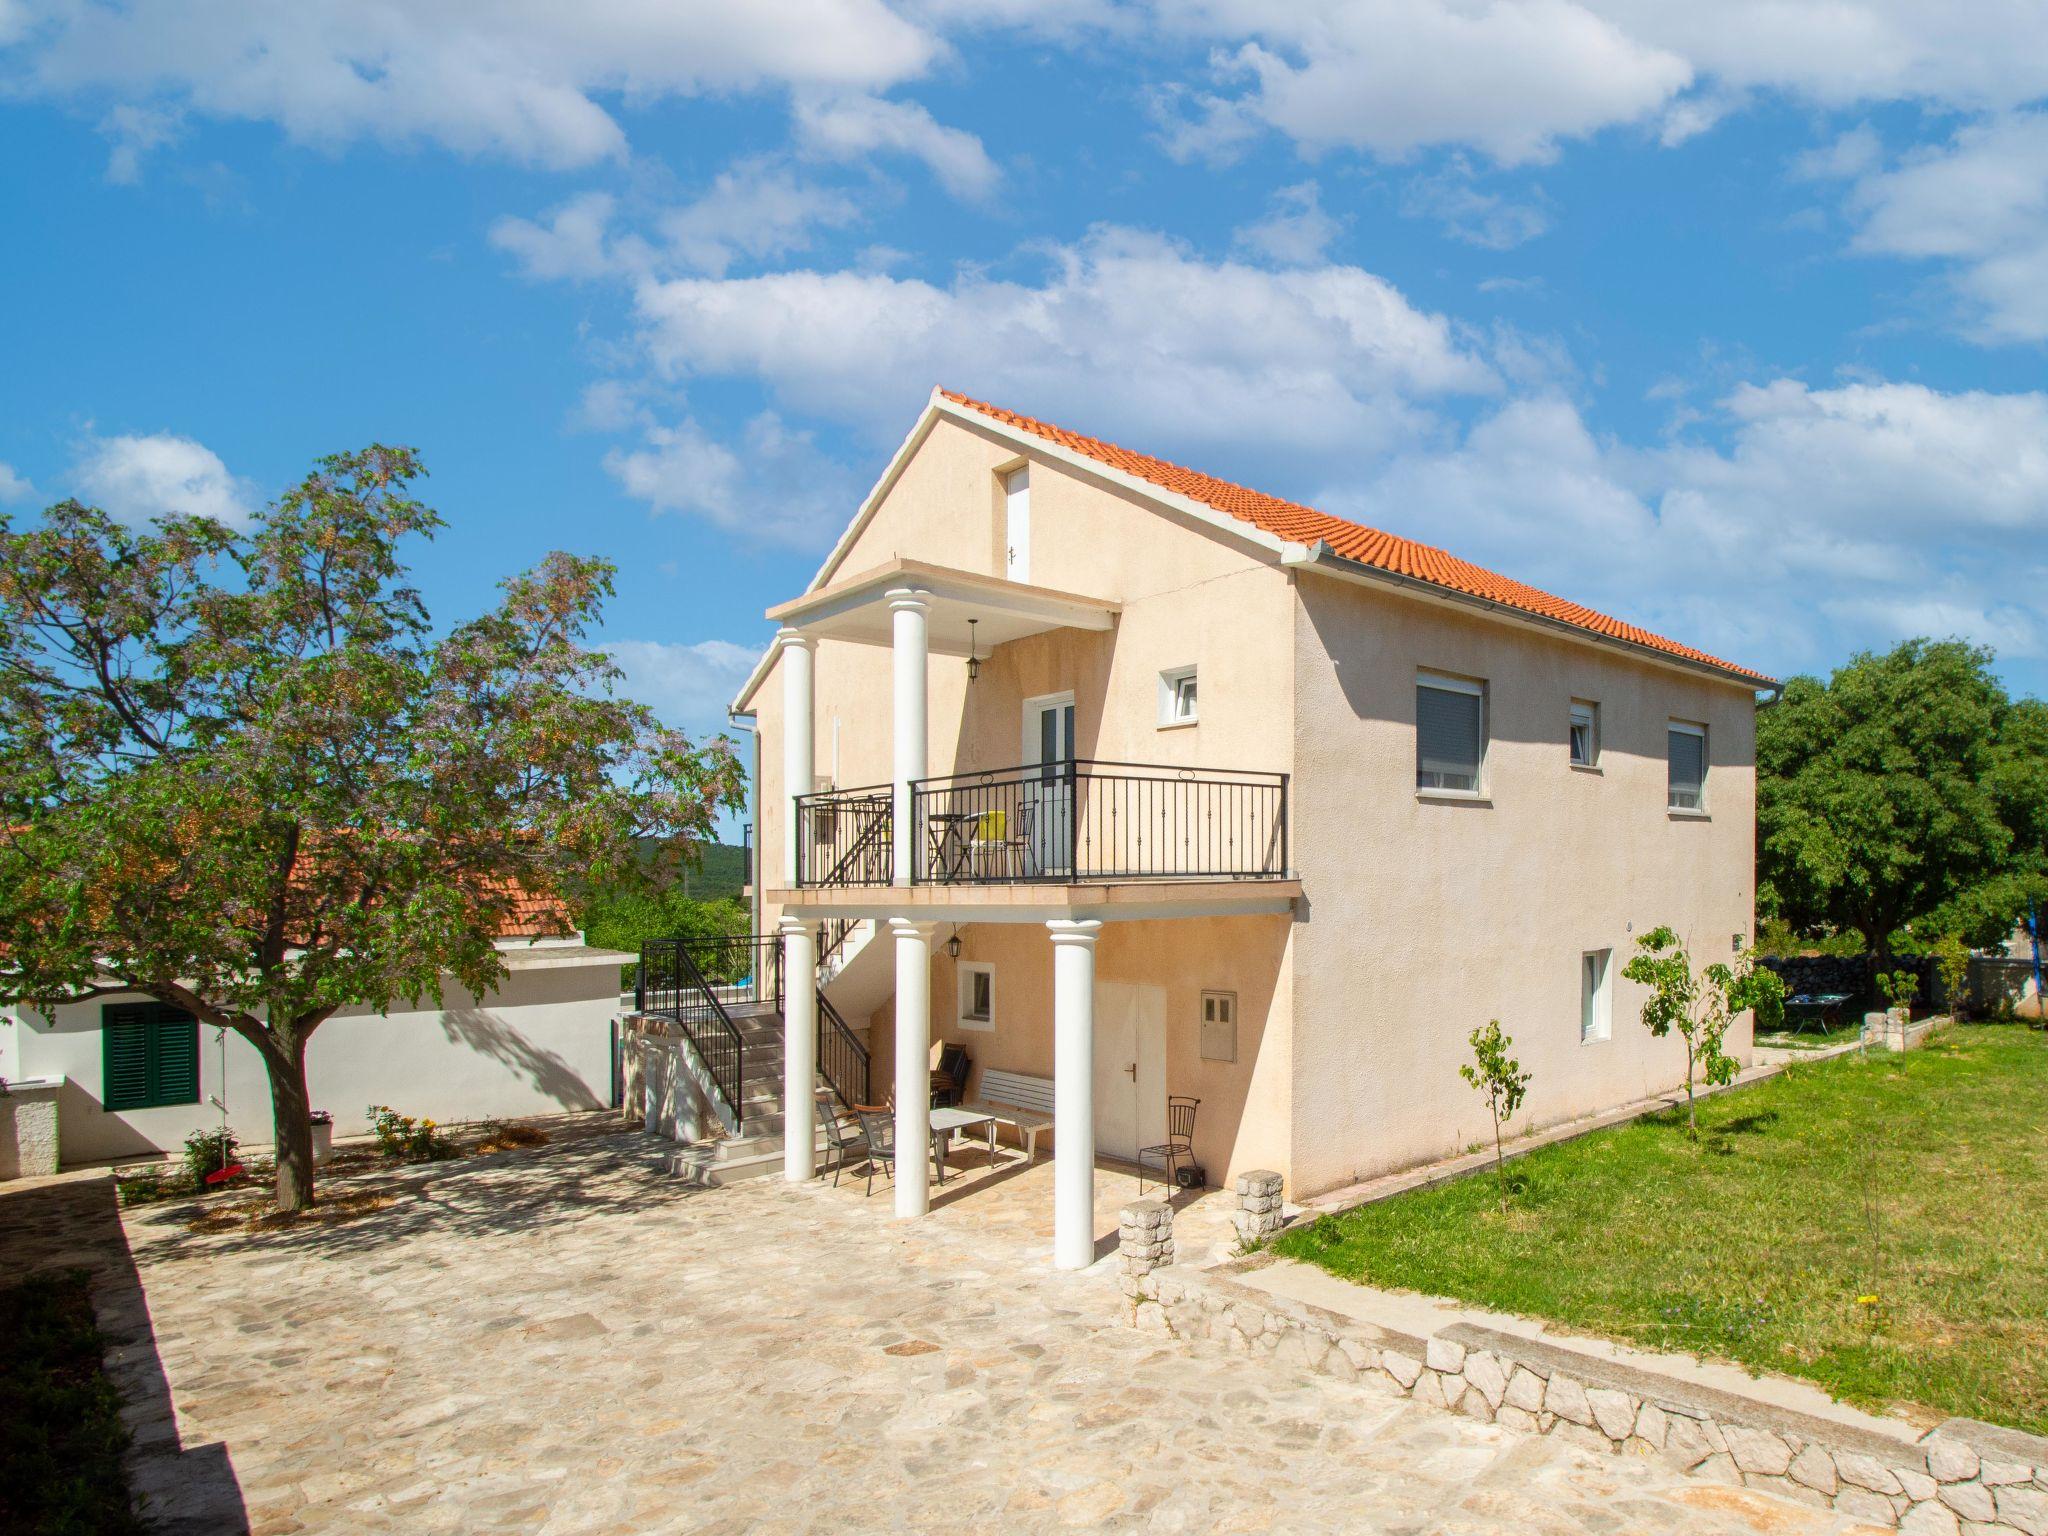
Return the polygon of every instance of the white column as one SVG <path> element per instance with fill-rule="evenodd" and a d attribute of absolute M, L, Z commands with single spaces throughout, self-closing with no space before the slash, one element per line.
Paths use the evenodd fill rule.
<path fill-rule="evenodd" d="M 816 1006 L 816 935 L 809 922 L 785 916 L 781 921 L 784 974 L 785 1061 L 784 1104 L 784 1178 L 790 1182 L 805 1182 L 813 1176 L 815 1164 Z"/>
<path fill-rule="evenodd" d="M 1086 1269 L 1095 1259 L 1093 1176 L 1095 1153 L 1092 1095 L 1094 1067 L 1094 991 L 1095 947 L 1102 924 L 1095 920 L 1052 920 L 1048 922 L 1054 948 L 1055 1100 L 1055 1212 L 1054 1263 L 1060 1269 Z"/>
<path fill-rule="evenodd" d="M 928 630 L 929 594 L 919 589 L 898 589 L 888 593 L 892 615 L 894 722 L 894 884 L 909 886 L 919 844 L 912 816 L 911 782 L 927 775 L 928 707 Z"/>
<path fill-rule="evenodd" d="M 794 629 L 783 628 L 777 634 L 784 683 L 783 742 L 784 815 L 781 819 L 783 836 L 783 875 L 785 888 L 795 888 L 797 881 L 797 852 L 802 831 L 795 815 L 794 796 L 811 794 L 815 787 L 814 696 L 814 641 Z"/>
<path fill-rule="evenodd" d="M 921 1218 L 927 1213 L 930 1169 L 930 943 L 937 924 L 892 918 L 889 924 L 895 939 L 895 1119 L 896 1155 L 895 1212 L 899 1218 Z"/>

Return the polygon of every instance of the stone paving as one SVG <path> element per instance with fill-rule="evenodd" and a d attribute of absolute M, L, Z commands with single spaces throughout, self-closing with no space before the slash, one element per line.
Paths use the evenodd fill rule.
<path fill-rule="evenodd" d="M 191 1232 L 189 1205 L 112 1212 L 105 1180 L 0 1195 L 0 1244 L 9 1265 L 92 1261 L 137 1439 L 136 1476 L 161 1529 L 271 1533 L 915 1530 L 1364 1531 L 1396 1533 L 1847 1532 L 1850 1524 L 1752 1491 L 1685 1480 L 1661 1466 L 1511 1433 L 1376 1392 L 1142 1334 L 1125 1324 L 1112 1259 L 1078 1275 L 1050 1272 L 1051 1163 L 986 1170 L 948 1185 L 925 1224 L 894 1223 L 882 1185 L 865 1201 L 860 1183 L 692 1188 L 659 1172 L 666 1143 L 607 1129 L 539 1149 L 330 1183 L 330 1197 L 373 1182 L 397 1193 L 389 1206 L 332 1226 L 260 1234 Z M 1099 1173 L 1105 1254 L 1131 1179 Z M 1227 1219 L 1214 1196 L 1180 1218 L 1198 1246 Z"/>

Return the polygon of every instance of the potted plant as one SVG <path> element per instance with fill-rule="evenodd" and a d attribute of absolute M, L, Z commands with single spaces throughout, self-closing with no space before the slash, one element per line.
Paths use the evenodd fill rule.
<path fill-rule="evenodd" d="M 313 1160 L 316 1166 L 323 1166 L 330 1160 L 333 1150 L 333 1118 L 330 1112 L 314 1110 L 309 1117 L 311 1123 Z"/>

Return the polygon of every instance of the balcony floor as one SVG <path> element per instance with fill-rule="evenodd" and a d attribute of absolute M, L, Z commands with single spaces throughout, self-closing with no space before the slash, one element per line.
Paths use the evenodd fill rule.
<path fill-rule="evenodd" d="M 765 898 L 788 916 L 806 919 L 895 917 L 954 922 L 1037 922 L 1055 919 L 1137 920 L 1150 918 L 1259 915 L 1292 912 L 1303 893 L 1301 880 L 1208 878 L 1179 881 L 1151 879 L 1118 882 L 983 884 L 770 889 Z"/>

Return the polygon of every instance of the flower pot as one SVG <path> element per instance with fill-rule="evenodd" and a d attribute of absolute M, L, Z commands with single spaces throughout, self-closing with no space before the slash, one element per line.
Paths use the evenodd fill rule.
<path fill-rule="evenodd" d="M 311 1127 L 313 1159 L 316 1167 L 325 1165 L 331 1158 L 333 1151 L 333 1125 L 331 1119 L 314 1121 Z"/>

